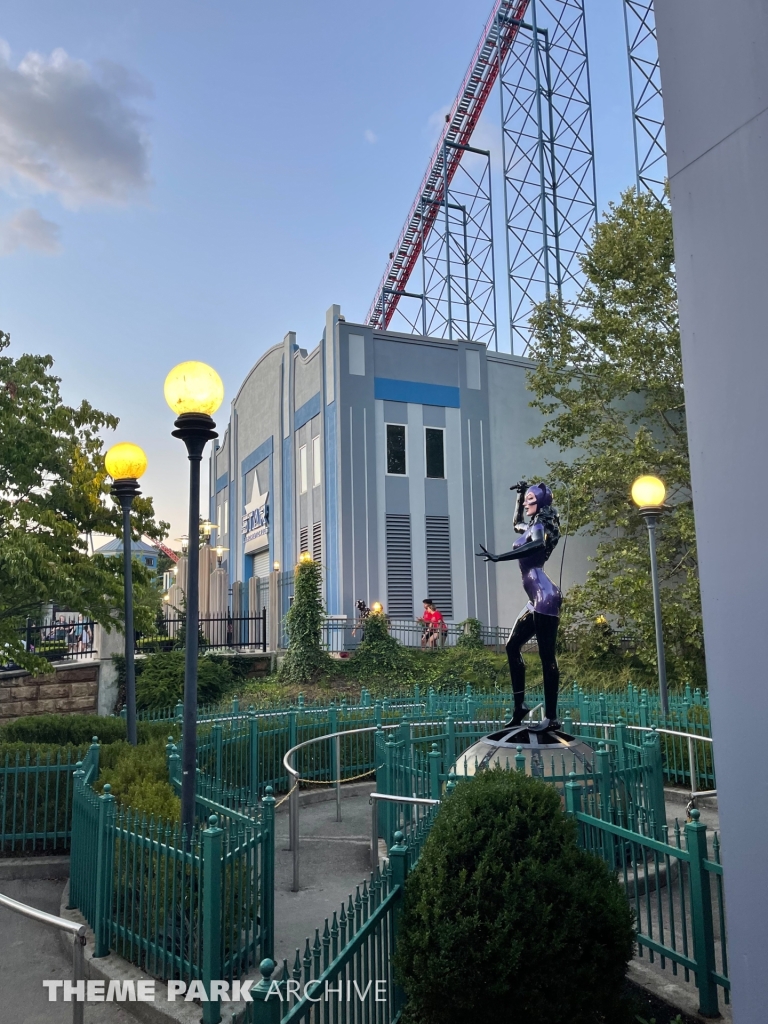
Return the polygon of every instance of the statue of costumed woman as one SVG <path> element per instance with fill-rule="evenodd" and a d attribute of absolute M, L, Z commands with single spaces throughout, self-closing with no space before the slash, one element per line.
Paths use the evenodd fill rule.
<path fill-rule="evenodd" d="M 557 544 L 560 536 L 560 522 L 549 487 L 543 483 L 529 485 L 523 480 L 511 488 L 518 492 L 513 528 L 521 536 L 514 543 L 511 551 L 499 555 L 491 554 L 482 544 L 480 557 L 493 562 L 519 560 L 524 590 L 530 600 L 516 621 L 506 645 L 514 700 L 514 712 L 510 725 L 519 725 L 530 711 L 525 702 L 525 665 L 521 651 L 524 644 L 536 637 L 543 673 L 544 695 L 544 719 L 532 728 L 541 729 L 558 729 L 557 709 L 559 673 L 555 649 L 562 595 L 560 590 L 546 574 L 543 567 Z M 525 514 L 529 520 L 526 526 Z"/>

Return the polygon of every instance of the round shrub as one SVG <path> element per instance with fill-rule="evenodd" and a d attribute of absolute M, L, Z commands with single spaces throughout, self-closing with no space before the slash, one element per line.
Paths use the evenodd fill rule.
<path fill-rule="evenodd" d="M 185 670 L 185 651 L 173 651 L 157 653 L 147 657 L 136 680 L 136 700 L 138 710 L 170 708 L 183 698 Z M 215 703 L 232 684 L 232 673 L 228 659 L 206 656 L 198 660 L 197 696 L 199 705 Z"/>
<path fill-rule="evenodd" d="M 477 618 L 469 618 L 459 624 L 464 628 L 456 640 L 456 647 L 467 649 L 482 650 L 484 647 L 482 636 L 482 623 Z"/>
<path fill-rule="evenodd" d="M 552 1024 L 595 1024 L 612 1019 L 620 1010 L 625 969 L 633 954 L 632 915 L 622 888 L 602 860 L 578 848 L 575 823 L 561 812 L 559 796 L 552 786 L 519 773 L 493 769 L 460 784 L 444 802 L 427 839 L 419 863 L 407 881 L 394 969 L 408 996 L 411 1019 L 419 1024 L 466 1024 L 467 1020 L 510 1020 Z"/>

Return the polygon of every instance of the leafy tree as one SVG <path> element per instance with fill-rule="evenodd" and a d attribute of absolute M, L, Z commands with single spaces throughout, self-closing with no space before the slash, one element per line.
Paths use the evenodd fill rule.
<path fill-rule="evenodd" d="M 582 530 L 598 538 L 597 556 L 584 584 L 570 590 L 564 606 L 564 630 L 580 637 L 581 650 L 604 657 L 622 654 L 606 646 L 605 620 L 637 634 L 641 666 L 650 671 L 655 665 L 654 625 L 647 530 L 630 499 L 631 482 L 640 474 L 655 473 L 666 483 L 668 506 L 658 529 L 658 560 L 662 589 L 664 635 L 671 679 L 704 682 L 703 636 L 685 413 L 671 214 L 664 202 L 629 189 L 594 229 L 591 246 L 581 261 L 587 282 L 578 306 L 552 301 L 538 306 L 533 319 L 534 337 L 531 356 L 539 362 L 528 378 L 535 406 L 547 415 L 547 423 L 532 445 L 554 444 L 564 453 L 578 450 L 575 460 L 556 459 L 549 462 L 551 482 L 561 509 L 567 509 L 570 531 Z"/>
<path fill-rule="evenodd" d="M 311 559 L 307 558 L 296 565 L 294 576 L 294 601 L 286 616 L 286 624 L 289 644 L 287 652 L 280 668 L 280 679 L 293 683 L 305 683 L 314 681 L 320 676 L 328 673 L 332 665 L 331 659 L 322 646 L 322 627 L 324 611 L 320 594 L 321 580 L 321 565 Z"/>
<path fill-rule="evenodd" d="M 3 660 L 11 660 L 32 670 L 46 670 L 48 663 L 27 653 L 18 630 L 28 616 L 37 616 L 40 606 L 51 601 L 78 611 L 106 625 L 119 623 L 123 602 L 122 559 L 88 555 L 87 539 L 93 532 L 121 536 L 121 512 L 108 495 L 101 432 L 115 429 L 119 419 L 82 401 L 78 407 L 63 404 L 59 378 L 50 373 L 52 357 L 27 354 L 14 358 L 8 353 L 10 335 L 0 332 L 0 648 Z M 169 525 L 155 520 L 151 499 L 142 496 L 134 502 L 132 523 L 136 539 L 142 534 L 161 538 Z M 137 621 L 142 621 L 142 588 L 149 584 L 149 576 L 134 564 L 137 593 Z"/>

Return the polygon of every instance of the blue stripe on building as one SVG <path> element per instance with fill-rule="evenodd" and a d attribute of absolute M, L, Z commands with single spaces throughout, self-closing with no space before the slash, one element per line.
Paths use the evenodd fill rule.
<path fill-rule="evenodd" d="M 460 388 L 412 381 L 407 381 L 376 377 L 374 381 L 374 395 L 375 399 L 408 403 L 456 408 L 460 408 Z"/>
<path fill-rule="evenodd" d="M 320 413 L 321 401 L 320 391 L 316 394 L 294 412 L 294 430 L 297 431 L 305 424 Z"/>

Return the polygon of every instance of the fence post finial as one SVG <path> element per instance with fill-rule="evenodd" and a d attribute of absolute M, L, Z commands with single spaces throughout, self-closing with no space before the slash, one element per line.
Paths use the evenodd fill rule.
<path fill-rule="evenodd" d="M 254 1024 L 280 1024 L 282 1013 L 282 1001 L 279 991 L 275 991 L 279 983 L 271 979 L 277 965 L 271 958 L 265 958 L 260 964 L 261 980 L 250 990 L 254 1009 L 253 1020 Z"/>

